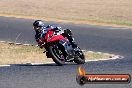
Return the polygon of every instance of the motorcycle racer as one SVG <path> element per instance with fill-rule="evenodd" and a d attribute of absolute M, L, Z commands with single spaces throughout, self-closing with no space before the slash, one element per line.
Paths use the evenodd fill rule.
<path fill-rule="evenodd" d="M 74 49 L 75 47 L 76 49 L 77 45 L 75 42 L 73 37 L 72 36 L 71 30 L 67 29 L 64 29 L 64 30 L 60 27 L 54 27 L 50 25 L 49 24 L 46 28 L 43 21 L 41 20 L 36 20 L 35 22 L 34 20 L 33 27 L 34 31 L 35 29 L 36 34 L 35 35 L 35 39 L 38 44 L 39 47 L 42 48 L 44 43 L 44 40 L 43 40 L 48 30 L 53 30 L 55 32 L 59 32 L 63 37 L 67 37 L 67 38 L 71 44 Z"/>
<path fill-rule="evenodd" d="M 46 53 L 47 58 L 52 58 L 52 59 L 57 65 L 61 66 L 66 62 L 74 62 L 78 64 L 84 64 L 85 62 L 85 58 L 84 54 L 78 45 L 77 45 L 72 37 L 72 35 L 71 30 L 67 29 L 63 29 L 60 27 L 55 27 L 48 25 L 49 26 L 45 26 L 44 22 L 40 20 L 36 20 L 33 24 L 33 29 L 35 30 L 36 34 L 35 33 L 35 38 L 37 42 L 39 47 L 42 48 L 44 48 L 44 52 L 42 53 Z"/>

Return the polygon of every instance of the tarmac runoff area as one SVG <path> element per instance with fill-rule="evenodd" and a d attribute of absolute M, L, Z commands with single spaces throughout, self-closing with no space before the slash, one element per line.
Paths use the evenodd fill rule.
<path fill-rule="evenodd" d="M 115 59 L 121 59 L 125 57 L 119 55 L 121 55 L 109 54 L 109 53 L 104 53 L 104 52 L 96 52 L 97 54 L 104 54 L 110 56 L 108 58 L 101 58 L 101 59 L 90 59 L 88 60 L 87 58 L 85 61 L 87 62 L 93 62 L 93 61 L 115 60 Z M 6 43 L 10 45 L 16 45 L 16 46 L 23 45 L 23 46 L 34 46 L 31 44 L 14 43 L 14 42 L 0 41 L 0 43 Z M 37 66 L 37 65 L 44 65 L 44 64 L 53 64 L 54 62 L 46 62 L 46 63 L 26 63 L 26 64 L 23 64 L 23 65 L 27 65 L 28 66 L 28 65 L 34 65 Z M 0 67 L 12 66 L 12 64 L 3 64 L 3 65 L 0 65 Z M 85 53 L 88 52 L 88 53 L 95 53 L 94 51 L 86 51 L 86 50 L 82 50 Z M 34 45 L 37 46 L 37 45 Z M 21 65 L 22 65 L 22 64 Z"/>

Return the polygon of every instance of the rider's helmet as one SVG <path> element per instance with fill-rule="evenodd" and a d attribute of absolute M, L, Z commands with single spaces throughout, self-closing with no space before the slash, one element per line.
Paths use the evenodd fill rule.
<path fill-rule="evenodd" d="M 33 27 L 35 31 L 41 31 L 43 26 L 44 26 L 44 22 L 41 20 L 36 20 L 35 22 L 34 20 Z"/>

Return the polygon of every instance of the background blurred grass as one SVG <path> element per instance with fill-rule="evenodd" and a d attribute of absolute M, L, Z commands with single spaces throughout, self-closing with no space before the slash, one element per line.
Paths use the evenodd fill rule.
<path fill-rule="evenodd" d="M 116 24 L 132 26 L 132 13 L 131 15 L 132 10 L 131 6 L 132 0 L 82 0 L 55 0 L 33 0 L 1 0 L 0 2 L 0 6 L 1 10 L 0 11 L 0 15 L 4 15 L 19 16 L 29 16 L 33 18 L 38 18 L 46 20 L 57 21 L 57 20 L 74 21 L 78 21 L 85 23 L 90 22 L 105 23 L 112 24 L 110 23 Z"/>

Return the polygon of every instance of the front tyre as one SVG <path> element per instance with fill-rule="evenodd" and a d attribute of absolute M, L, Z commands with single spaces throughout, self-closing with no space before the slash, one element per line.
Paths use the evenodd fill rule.
<path fill-rule="evenodd" d="M 65 58 L 63 54 L 63 51 L 56 46 L 49 46 L 49 52 L 51 53 L 53 61 L 58 65 L 61 66 L 65 63 Z"/>

